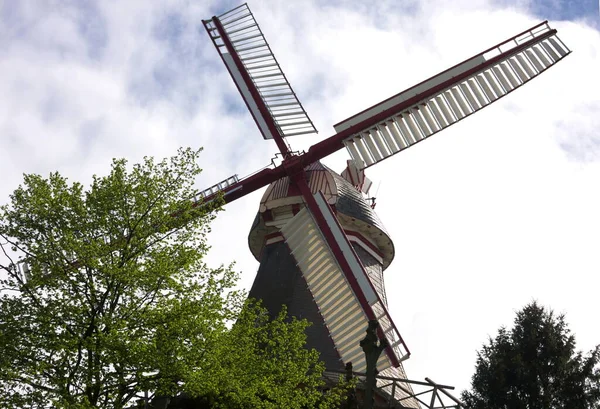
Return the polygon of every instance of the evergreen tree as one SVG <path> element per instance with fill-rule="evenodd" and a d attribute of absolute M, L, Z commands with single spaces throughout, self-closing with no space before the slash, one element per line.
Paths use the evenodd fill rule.
<path fill-rule="evenodd" d="M 512 329 L 501 328 L 497 336 L 479 351 L 475 373 L 472 378 L 472 391 L 464 391 L 461 398 L 471 409 L 593 409 L 600 408 L 600 345 L 586 355 L 575 350 L 575 338 L 568 328 L 563 315 L 557 315 L 533 302 L 518 312 Z"/>

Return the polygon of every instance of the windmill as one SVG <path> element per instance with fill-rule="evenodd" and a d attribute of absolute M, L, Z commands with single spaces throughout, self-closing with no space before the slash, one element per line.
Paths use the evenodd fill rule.
<path fill-rule="evenodd" d="M 329 369 L 342 369 L 345 363 L 352 362 L 356 371 L 364 371 L 367 365 L 358 340 L 371 320 L 379 320 L 378 337 L 386 339 L 388 344 L 377 363 L 378 370 L 388 376 L 406 378 L 401 363 L 410 357 L 410 351 L 388 312 L 382 273 L 394 257 L 393 243 L 365 197 L 371 184 L 364 174 L 366 169 L 450 126 L 515 90 L 564 58 L 570 51 L 545 21 L 466 60 L 335 125 L 336 134 L 317 143 L 304 152 L 292 152 L 285 138 L 315 133 L 316 129 L 288 82 L 247 4 L 202 22 L 238 89 L 262 136 L 275 142 L 282 159 L 281 165 L 264 169 L 244 179 L 233 176 L 198 193 L 196 203 L 207 203 L 221 193 L 227 203 L 267 186 L 249 236 L 250 250 L 261 264 L 249 296 L 261 299 L 273 315 L 286 303 L 289 314 L 310 319 L 314 323 L 307 335 L 308 346 L 317 349 Z M 346 170 L 339 175 L 322 165 L 320 160 L 345 147 L 350 155 Z"/>

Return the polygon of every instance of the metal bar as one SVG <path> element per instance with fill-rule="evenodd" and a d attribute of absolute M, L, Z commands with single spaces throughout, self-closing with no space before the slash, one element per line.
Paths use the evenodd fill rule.
<path fill-rule="evenodd" d="M 445 385 L 441 385 L 434 382 L 429 378 L 427 376 L 425 379 L 430 385 L 434 385 L 445 395 L 456 403 L 462 408 L 466 408 L 466 406 L 457 398 L 445 390 L 446 389 L 454 390 L 454 387 L 450 387 Z"/>
<path fill-rule="evenodd" d="M 431 401 L 429 408 L 434 408 L 436 395 L 435 390 L 436 390 L 435 386 L 432 392 Z"/>
<path fill-rule="evenodd" d="M 433 382 L 429 378 L 425 378 L 426 381 L 419 381 L 401 378 L 397 378 L 379 375 L 376 375 L 377 379 L 387 380 L 391 381 L 395 381 L 399 383 L 404 383 L 431 387 Z M 441 390 L 442 389 L 454 390 L 456 387 L 448 385 L 435 383 L 435 386 Z M 346 374 L 348 372 L 338 370 L 330 369 L 326 369 L 325 372 L 334 373 Z M 352 375 L 366 377 L 366 373 L 362 372 L 354 371 L 353 370 Z"/>
<path fill-rule="evenodd" d="M 389 406 L 391 409 L 392 405 L 392 402 L 396 400 L 395 393 L 396 385 L 396 381 L 392 382 L 392 388 L 391 397 L 389 401 Z"/>

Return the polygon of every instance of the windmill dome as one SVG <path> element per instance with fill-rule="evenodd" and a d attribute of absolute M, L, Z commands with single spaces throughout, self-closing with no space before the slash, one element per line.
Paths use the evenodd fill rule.
<path fill-rule="evenodd" d="M 332 208 L 351 242 L 359 246 L 381 262 L 385 270 L 394 258 L 395 251 L 392 241 L 375 212 L 359 190 L 352 183 L 319 162 L 316 162 L 305 168 L 310 189 L 314 193 L 321 191 L 328 203 Z M 305 206 L 301 194 L 290 182 L 289 177 L 285 177 L 269 185 L 261 200 L 259 210 L 251 228 L 248 239 L 250 249 L 256 259 L 260 262 L 262 251 L 266 245 L 272 244 L 283 240 L 280 230 L 287 222 Z"/>

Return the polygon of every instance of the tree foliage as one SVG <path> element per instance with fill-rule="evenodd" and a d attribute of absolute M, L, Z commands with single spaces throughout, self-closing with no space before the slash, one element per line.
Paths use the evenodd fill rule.
<path fill-rule="evenodd" d="M 512 329 L 501 328 L 495 339 L 491 339 L 478 353 L 476 371 L 472 378 L 472 391 L 464 391 L 462 397 L 468 407 L 475 409 L 585 409 L 600 408 L 600 345 L 586 355 L 576 351 L 575 338 L 568 328 L 563 315 L 557 315 L 533 302 L 518 312 Z"/>
<path fill-rule="evenodd" d="M 233 290 L 237 277 L 231 268 L 209 268 L 202 262 L 207 250 L 206 234 L 220 203 L 194 207 L 187 198 L 193 197 L 193 180 L 201 171 L 197 164 L 199 152 L 188 149 L 158 163 L 149 157 L 129 170 L 125 160 L 114 160 L 108 177 L 94 177 L 89 190 L 53 172 L 47 179 L 37 175 L 25 175 L 23 184 L 11 195 L 9 204 L 0 207 L 0 236 L 2 255 L 0 262 L 0 408 L 129 408 L 148 391 L 154 396 L 201 395 L 211 398 L 215 406 L 226 403 L 233 407 L 291 407 L 327 404 L 319 390 L 321 366 L 314 352 L 303 350 L 305 322 L 264 319 L 264 312 L 257 305 L 244 308 L 243 295 Z M 14 267 L 20 260 L 30 268 L 28 274 Z M 241 313 L 238 324 L 228 329 Z"/>

